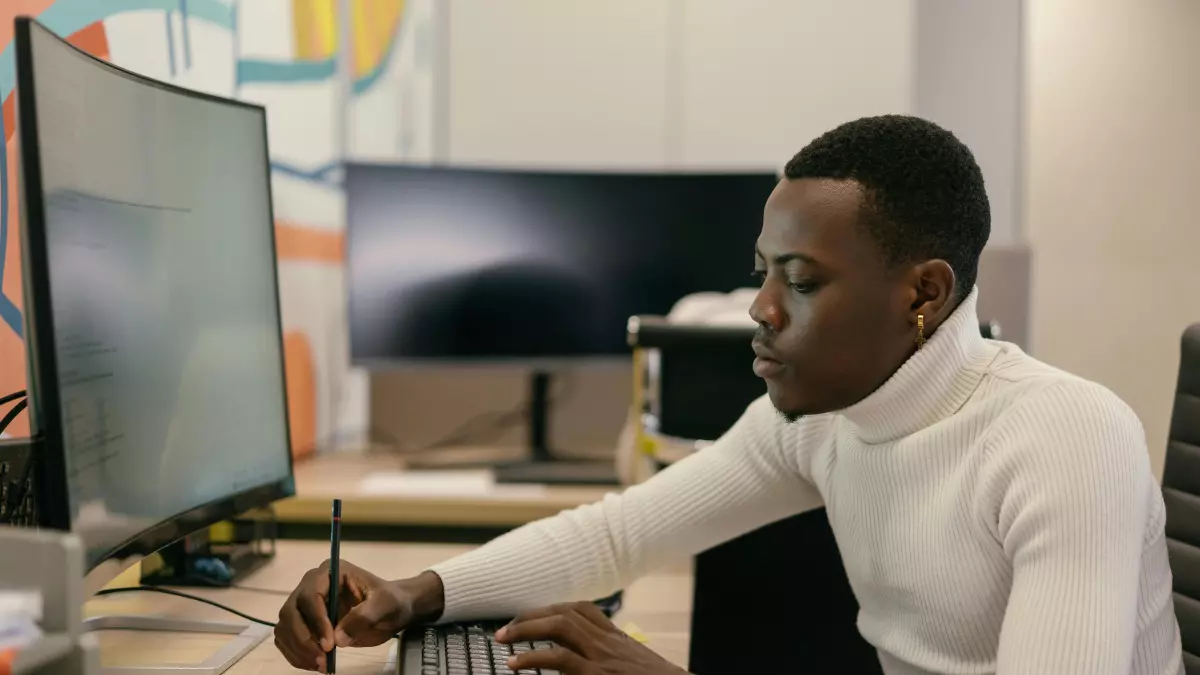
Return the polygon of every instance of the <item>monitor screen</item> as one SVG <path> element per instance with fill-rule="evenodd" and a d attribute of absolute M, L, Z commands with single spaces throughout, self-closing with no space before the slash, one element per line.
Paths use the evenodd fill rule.
<path fill-rule="evenodd" d="M 778 179 L 773 173 L 709 174 L 576 173 L 354 164 L 346 172 L 350 333 L 353 359 L 363 364 L 411 361 L 493 361 L 625 355 L 627 318 L 639 314 L 664 314 L 684 295 L 706 291 L 723 292 L 750 285 L 754 244 L 760 230 L 763 208 Z"/>
<path fill-rule="evenodd" d="M 46 446 L 46 477 L 39 483 L 40 507 L 49 526 L 68 527 L 82 537 L 91 566 L 110 556 L 148 553 L 191 530 L 291 492 L 291 466 L 282 357 L 264 111 L 259 107 L 203 95 L 138 77 L 83 54 L 32 21 L 18 23 L 20 114 L 25 206 L 27 305 L 38 425 Z"/>

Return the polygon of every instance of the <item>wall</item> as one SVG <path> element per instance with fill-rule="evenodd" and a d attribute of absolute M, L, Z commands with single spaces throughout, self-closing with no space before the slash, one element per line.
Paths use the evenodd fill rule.
<path fill-rule="evenodd" d="M 1012 0 L 996 2 L 962 2 L 958 0 L 918 0 L 915 113 L 951 129 L 972 150 L 984 174 L 992 210 L 992 231 L 989 244 L 1004 246 L 1021 241 L 1020 207 L 1020 183 L 1022 155 L 1023 35 L 1023 3 Z"/>
<path fill-rule="evenodd" d="M 550 166 L 778 168 L 815 135 L 855 116 L 912 110 L 915 12 L 913 0 L 849 0 L 833 3 L 810 0 L 740 0 L 736 2 L 689 2 L 685 0 L 611 0 L 589 3 L 550 3 L 539 0 L 449 0 L 447 62 L 444 74 L 448 91 L 448 152 L 442 159 L 455 162 Z"/>
<path fill-rule="evenodd" d="M 343 201 L 337 166 L 344 156 L 427 159 L 432 153 L 432 66 L 429 53 L 433 0 L 6 0 L 0 7 L 0 98 L 3 102 L 4 175 L 0 175 L 0 240 L 3 286 L 0 296 L 0 391 L 9 392 L 25 387 L 21 278 L 18 249 L 12 18 L 28 13 L 90 53 L 142 74 L 219 95 L 239 97 L 267 105 L 272 159 L 272 178 L 293 435 L 299 452 L 330 443 L 338 430 L 356 430 L 366 426 L 365 382 L 350 377 L 347 369 L 342 258 Z M 17 436 L 28 431 L 25 415 L 11 429 Z"/>
<path fill-rule="evenodd" d="M 1200 320 L 1200 228 L 1195 196 L 1200 179 L 1200 83 L 1195 66 L 1200 60 L 1200 4 L 1170 0 L 1061 0 L 1028 3 L 1028 106 L 1027 235 L 1036 253 L 1033 266 L 1032 345 L 1039 357 L 1110 387 L 1136 410 L 1146 426 L 1151 456 L 1157 470 L 1161 467 L 1178 364 L 1179 339 L 1186 325 Z"/>

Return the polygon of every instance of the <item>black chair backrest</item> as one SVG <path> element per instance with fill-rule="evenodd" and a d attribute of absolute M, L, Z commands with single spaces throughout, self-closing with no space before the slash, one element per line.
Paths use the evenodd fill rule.
<path fill-rule="evenodd" d="M 717 438 L 737 420 L 751 402 L 766 392 L 766 384 L 751 371 L 750 364 L 755 357 L 750 345 L 754 334 L 754 327 L 696 326 L 670 324 L 643 318 L 630 337 L 637 348 L 657 350 L 658 356 L 657 398 L 660 403 L 658 414 L 658 431 L 671 437 L 693 440 L 712 440 Z"/>
<path fill-rule="evenodd" d="M 1178 380 L 1171 421 L 1162 488 L 1166 509 L 1166 534 L 1174 585 L 1174 605 L 1181 633 L 1187 675 L 1200 675 L 1200 323 L 1188 328 L 1183 335 Z"/>

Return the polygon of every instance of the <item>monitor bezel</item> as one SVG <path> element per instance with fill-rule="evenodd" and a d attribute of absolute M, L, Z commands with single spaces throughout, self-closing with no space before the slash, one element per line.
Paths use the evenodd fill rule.
<path fill-rule="evenodd" d="M 281 304 L 279 294 L 278 263 L 270 174 L 266 111 L 263 106 L 196 91 L 145 77 L 86 53 L 30 17 L 21 16 L 14 19 L 16 59 L 18 123 L 17 136 L 20 144 L 19 173 L 24 257 L 23 278 L 26 285 L 25 334 L 32 375 L 30 390 L 40 428 L 36 440 L 42 457 L 36 483 L 40 526 L 69 532 L 72 527 L 54 333 L 45 208 L 40 157 L 33 49 L 33 31 L 38 29 L 99 68 L 111 74 L 175 94 L 254 111 L 261 119 L 268 203 L 269 229 L 281 376 L 286 378 Z M 143 530 L 86 564 L 89 572 L 108 561 L 141 558 L 202 529 L 296 494 L 287 387 L 284 379 L 281 400 L 288 468 L 287 477 L 237 492 L 177 514 Z"/>

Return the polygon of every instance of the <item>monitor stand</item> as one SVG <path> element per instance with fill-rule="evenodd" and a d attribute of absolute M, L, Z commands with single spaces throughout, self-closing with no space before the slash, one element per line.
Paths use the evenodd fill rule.
<path fill-rule="evenodd" d="M 230 640 L 215 653 L 200 664 L 178 664 L 163 666 L 102 666 L 100 675 L 220 675 L 225 672 L 272 633 L 271 628 L 260 624 L 176 619 L 150 616 L 112 616 L 94 617 L 83 622 L 84 631 L 123 630 L 154 632 L 205 633 L 230 636 Z"/>
<path fill-rule="evenodd" d="M 530 396 L 528 412 L 529 437 L 531 456 L 529 460 L 498 464 L 493 468 L 497 483 L 522 483 L 580 485 L 619 485 L 614 460 L 601 461 L 597 460 L 569 459 L 556 457 L 550 449 L 548 441 L 548 424 L 550 409 L 550 393 L 552 374 L 535 369 L 530 378 Z"/>

